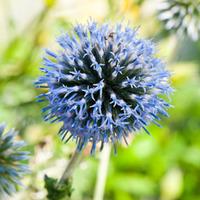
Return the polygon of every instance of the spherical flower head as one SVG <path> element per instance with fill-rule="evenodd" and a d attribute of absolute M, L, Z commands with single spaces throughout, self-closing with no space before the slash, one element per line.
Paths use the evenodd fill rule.
<path fill-rule="evenodd" d="M 195 41 L 199 39 L 200 33 L 200 1 L 198 0 L 162 0 L 158 7 L 159 11 L 159 19 L 163 21 L 167 30 L 172 30 L 177 31 L 178 34 L 181 34 L 186 33 L 191 39 Z"/>
<path fill-rule="evenodd" d="M 22 185 L 20 181 L 20 180 L 23 176 L 25 174 L 28 172 L 28 168 L 26 164 L 22 163 L 28 158 L 28 152 L 24 151 L 20 149 L 26 145 L 23 141 L 15 141 L 14 137 L 18 134 L 14 130 L 10 130 L 6 133 L 4 133 L 5 126 L 4 124 L 0 124 L 0 196 L 6 194 L 10 195 L 16 192 L 18 186 Z"/>
<path fill-rule="evenodd" d="M 155 51 L 153 43 L 148 40 L 139 39 L 137 36 L 137 30 L 128 27 L 124 27 L 120 24 L 113 26 L 106 24 L 99 25 L 95 22 L 90 22 L 86 25 L 77 24 L 74 28 L 71 34 L 66 33 L 58 38 L 58 42 L 61 48 L 57 53 L 47 50 L 44 59 L 44 63 L 45 67 L 40 69 L 45 73 L 36 82 L 37 87 L 47 88 L 47 92 L 39 96 L 39 101 L 47 100 L 49 104 L 43 110 L 45 120 L 51 120 L 51 122 L 60 121 L 64 123 L 59 133 L 62 139 L 67 141 L 71 138 L 75 139 L 77 143 L 77 150 L 81 150 L 89 141 L 92 142 L 91 152 L 93 153 L 99 141 L 102 150 L 104 143 L 111 141 L 114 144 L 122 139 L 126 140 L 129 134 L 134 132 L 142 128 L 148 132 L 145 127 L 151 122 L 158 124 L 156 120 L 159 120 L 159 114 L 168 116 L 165 110 L 170 105 L 161 98 L 161 95 L 168 95 L 172 90 L 168 82 L 170 76 L 169 72 L 165 69 L 163 62 L 159 59 L 155 57 Z"/>

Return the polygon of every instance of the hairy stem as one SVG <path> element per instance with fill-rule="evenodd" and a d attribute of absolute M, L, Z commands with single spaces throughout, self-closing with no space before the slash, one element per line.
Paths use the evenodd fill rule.
<path fill-rule="evenodd" d="M 97 180 L 95 190 L 94 196 L 94 200 L 103 200 L 104 194 L 105 185 L 106 181 L 107 173 L 108 169 L 109 161 L 110 156 L 111 148 L 110 144 L 106 144 L 103 149 L 100 158 L 100 163 L 98 171 Z"/>

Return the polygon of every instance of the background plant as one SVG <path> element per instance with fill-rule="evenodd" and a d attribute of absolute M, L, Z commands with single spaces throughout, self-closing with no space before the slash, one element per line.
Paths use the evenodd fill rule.
<path fill-rule="evenodd" d="M 29 152 L 21 150 L 25 145 L 24 141 L 17 141 L 15 137 L 17 136 L 17 132 L 12 129 L 5 132 L 5 128 L 6 128 L 5 124 L 0 124 L 0 198 L 5 199 L 3 198 L 7 198 L 7 195 L 12 195 L 16 193 L 19 188 L 23 186 L 21 182 L 21 180 L 25 174 L 27 174 L 29 170 L 28 169 L 28 165 L 24 163 L 28 158 L 28 156 Z"/>

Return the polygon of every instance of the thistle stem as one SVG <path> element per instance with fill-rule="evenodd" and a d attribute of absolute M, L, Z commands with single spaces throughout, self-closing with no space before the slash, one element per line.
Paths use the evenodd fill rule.
<path fill-rule="evenodd" d="M 67 165 L 67 166 L 59 182 L 58 183 L 58 184 L 63 182 L 72 176 L 72 174 L 76 166 L 80 161 L 81 155 L 81 153 L 76 151 L 73 155 L 71 159 Z"/>
<path fill-rule="evenodd" d="M 104 147 L 100 156 L 100 162 L 97 177 L 96 188 L 95 186 L 94 200 L 103 200 L 105 187 L 106 180 L 108 168 L 110 155 L 111 150 L 111 146 L 108 144 L 107 143 Z"/>

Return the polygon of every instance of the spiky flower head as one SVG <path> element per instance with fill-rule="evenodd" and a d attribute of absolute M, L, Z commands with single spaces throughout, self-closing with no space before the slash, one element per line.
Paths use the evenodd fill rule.
<path fill-rule="evenodd" d="M 161 0 L 161 2 L 158 7 L 159 11 L 159 19 L 163 21 L 167 30 L 172 30 L 177 31 L 178 34 L 182 34 L 185 33 L 193 40 L 198 40 L 200 35 L 200 1 L 198 0 Z"/>
<path fill-rule="evenodd" d="M 23 176 L 25 174 L 28 172 L 28 168 L 26 164 L 24 164 L 24 161 L 28 159 L 28 152 L 22 150 L 20 149 L 26 145 L 23 141 L 16 141 L 14 137 L 18 134 L 12 129 L 13 130 L 8 130 L 8 132 L 4 133 L 5 125 L 6 124 L 0 124 L 0 196 L 6 194 L 10 195 L 16 192 L 18 186 L 22 185 L 20 180 Z"/>
<path fill-rule="evenodd" d="M 142 128 L 148 132 L 145 127 L 151 122 L 157 123 L 156 120 L 159 120 L 159 114 L 168 116 L 165 110 L 169 105 L 159 96 L 162 94 L 167 95 L 172 91 L 168 82 L 169 74 L 166 70 L 162 61 L 155 57 L 155 51 L 154 46 L 151 41 L 137 38 L 137 30 L 128 27 L 124 27 L 120 24 L 113 26 L 106 24 L 99 25 L 95 22 L 90 22 L 86 25 L 79 24 L 74 27 L 71 34 L 66 33 L 58 38 L 58 42 L 61 48 L 57 53 L 47 50 L 44 60 L 45 67 L 40 69 L 45 73 L 36 83 L 39 87 L 43 87 L 47 88 L 47 92 L 39 96 L 39 101 L 47 100 L 49 102 L 48 106 L 43 109 L 45 120 L 58 121 L 62 121 L 63 125 L 59 133 L 62 139 L 68 141 L 71 137 L 77 140 L 77 150 L 81 150 L 90 140 L 92 143 L 91 153 L 95 150 L 97 142 L 101 142 L 101 148 L 103 148 L 103 144 L 110 141 L 114 144 L 123 138 L 126 139 L 129 133 L 132 133 Z"/>

